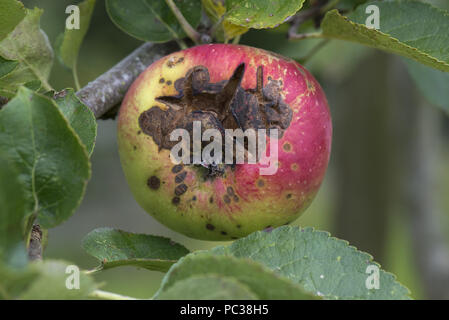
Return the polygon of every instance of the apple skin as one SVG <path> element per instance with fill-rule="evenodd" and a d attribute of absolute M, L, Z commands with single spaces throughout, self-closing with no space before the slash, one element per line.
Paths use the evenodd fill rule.
<path fill-rule="evenodd" d="M 189 237 L 206 240 L 231 240 L 245 236 L 255 231 L 291 223 L 300 216 L 309 205 L 318 191 L 328 165 L 331 147 L 332 127 L 330 112 L 324 92 L 313 76 L 303 67 L 295 61 L 267 51 L 247 46 L 223 44 L 208 44 L 194 47 L 165 56 L 148 67 L 131 86 L 120 108 L 118 119 L 118 144 L 121 163 L 128 183 L 135 198 L 142 208 L 164 225 Z M 232 170 L 227 167 L 225 176 L 203 181 L 193 166 L 185 166 L 178 173 L 169 157 L 169 150 L 159 148 L 151 136 L 142 132 L 139 122 L 139 116 L 151 107 L 168 108 L 154 98 L 161 96 L 172 96 L 179 93 L 174 86 L 176 80 L 185 76 L 188 70 L 201 64 L 209 70 L 211 83 L 228 80 L 240 62 L 247 65 L 241 84 L 242 89 L 256 88 L 256 71 L 258 66 L 263 66 L 264 84 L 268 78 L 283 80 L 282 97 L 293 111 L 291 123 L 278 143 L 278 171 L 273 175 L 259 175 L 259 164 L 239 164 Z M 188 188 L 176 201 L 174 191 L 176 187 L 175 176 L 186 171 L 183 182 Z"/>

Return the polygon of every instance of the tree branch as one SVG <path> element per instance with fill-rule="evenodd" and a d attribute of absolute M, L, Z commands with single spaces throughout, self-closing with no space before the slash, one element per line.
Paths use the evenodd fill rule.
<path fill-rule="evenodd" d="M 151 64 L 157 60 L 168 54 L 180 49 L 174 41 L 162 44 L 145 43 L 105 73 L 100 76 L 96 79 L 88 84 L 76 93 L 78 97 L 85 105 L 89 107 L 98 119 L 121 102 L 130 86 L 138 76 L 142 72 Z"/>

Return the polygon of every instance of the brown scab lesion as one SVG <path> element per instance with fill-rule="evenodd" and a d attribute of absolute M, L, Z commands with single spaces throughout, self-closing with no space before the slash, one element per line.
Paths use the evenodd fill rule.
<path fill-rule="evenodd" d="M 206 229 L 210 230 L 211 231 L 215 230 L 215 226 L 209 223 L 207 224 L 206 225 Z"/>
<path fill-rule="evenodd" d="M 159 189 L 160 185 L 160 180 L 159 178 L 155 176 L 152 176 L 147 180 L 147 184 L 149 188 L 155 190 Z"/>
<path fill-rule="evenodd" d="M 165 83 L 169 86 L 173 83 L 171 82 L 173 81 L 169 80 Z"/>
<path fill-rule="evenodd" d="M 161 84 L 165 82 L 165 79 L 164 78 L 160 78 L 159 83 L 161 83 Z"/>
<path fill-rule="evenodd" d="M 208 69 L 201 65 L 191 68 L 184 77 L 176 80 L 174 84 L 178 94 L 171 96 L 160 96 L 155 99 L 168 107 L 163 111 L 157 104 L 139 115 L 139 125 L 143 132 L 152 137 L 155 143 L 159 146 L 159 150 L 164 149 L 170 150 L 179 141 L 170 141 L 170 133 L 175 129 L 186 129 L 192 138 L 193 121 L 201 121 L 201 133 L 208 129 L 216 129 L 222 133 L 224 142 L 225 129 L 278 129 L 280 138 L 289 126 L 292 119 L 292 109 L 283 101 L 283 88 L 282 81 L 269 78 L 268 82 L 264 84 L 263 66 L 258 66 L 257 71 L 257 83 L 255 89 L 242 89 L 241 84 L 245 71 L 245 64 L 241 63 L 236 68 L 229 79 L 214 83 L 210 83 L 210 75 Z M 171 57 L 167 63 L 170 68 L 183 61 L 183 58 Z M 204 142 L 204 146 L 209 143 Z"/>
<path fill-rule="evenodd" d="M 169 58 L 167 62 L 167 66 L 170 68 L 172 68 L 178 64 L 183 62 L 184 61 L 184 57 L 176 58 L 178 57 L 173 57 Z"/>
<path fill-rule="evenodd" d="M 180 196 L 186 192 L 188 188 L 186 184 L 180 184 L 182 185 L 178 185 L 175 189 L 175 194 L 176 196 Z"/>
<path fill-rule="evenodd" d="M 178 165 L 173 166 L 171 171 L 173 172 L 171 173 L 175 173 L 175 174 L 180 172 L 183 168 L 183 165 L 182 164 L 178 164 Z"/>
<path fill-rule="evenodd" d="M 172 202 L 174 205 L 178 205 L 180 202 L 180 197 L 175 196 L 175 197 L 172 198 Z"/>
<path fill-rule="evenodd" d="M 175 176 L 175 183 L 178 184 L 182 182 L 183 182 L 187 175 L 187 173 L 188 172 L 184 171 L 180 173 Z"/>
<path fill-rule="evenodd" d="M 226 193 L 223 197 L 223 200 L 226 204 L 230 204 L 231 203 L 231 199 Z"/>
<path fill-rule="evenodd" d="M 283 147 L 284 151 L 289 152 L 290 152 L 292 148 L 291 149 L 291 144 L 289 142 L 285 142 L 283 145 Z"/>

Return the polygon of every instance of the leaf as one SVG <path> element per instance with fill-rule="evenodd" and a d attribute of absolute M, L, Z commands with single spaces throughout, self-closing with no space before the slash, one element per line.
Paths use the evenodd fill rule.
<path fill-rule="evenodd" d="M 17 61 L 19 63 L 12 72 L 0 78 L 0 95 L 9 98 L 13 97 L 20 86 L 35 80 L 39 80 L 44 88 L 48 90 L 51 88 L 47 81 L 49 77 L 53 60 L 53 52 L 46 35 L 39 27 L 40 16 L 44 12 L 40 9 L 36 8 L 32 10 L 27 10 L 26 16 L 8 36 L 0 42 L 0 55 L 4 59 Z"/>
<path fill-rule="evenodd" d="M 63 261 L 47 260 L 45 261 L 36 262 L 33 266 L 40 274 L 36 278 L 31 284 L 26 291 L 20 295 L 20 299 L 28 300 L 32 299 L 43 300 L 74 300 L 87 299 L 90 293 L 96 289 L 96 285 L 91 277 L 82 272 L 79 272 L 79 289 L 75 288 L 69 289 L 66 285 L 67 282 L 73 285 L 75 284 L 69 276 L 76 276 L 72 270 L 66 268 L 72 264 Z"/>
<path fill-rule="evenodd" d="M 174 39 L 179 39 L 185 37 L 185 33 L 170 9 L 165 2 L 165 0 L 106 0 L 106 9 L 111 19 L 117 27 L 139 40 L 157 42 L 165 42 Z M 175 3 L 183 15 L 193 28 L 198 27 L 201 17 L 201 4 L 200 0 L 174 0 Z"/>
<path fill-rule="evenodd" d="M 0 78 L 4 77 L 15 69 L 19 63 L 17 61 L 5 59 L 0 56 Z"/>
<path fill-rule="evenodd" d="M 24 18 L 26 13 L 24 5 L 20 2 L 15 0 L 2 0 L 0 3 L 0 41 L 4 39 L 20 22 Z"/>
<path fill-rule="evenodd" d="M 232 277 L 226 277 L 215 275 L 200 275 L 198 276 L 194 276 L 175 282 L 174 285 L 169 288 L 158 296 L 158 300 L 255 300 L 258 298 L 247 287 Z"/>
<path fill-rule="evenodd" d="M 262 265 L 254 261 L 247 259 L 237 258 L 229 256 L 221 256 L 215 255 L 205 252 L 190 254 L 172 266 L 163 279 L 161 287 L 154 297 L 159 298 L 179 281 L 187 279 L 193 276 L 216 275 L 233 278 L 242 284 L 246 286 L 260 299 L 266 299 L 270 300 L 279 299 L 286 299 L 290 300 L 301 299 L 311 299 L 315 297 L 305 293 L 301 287 L 285 278 L 277 275 Z"/>
<path fill-rule="evenodd" d="M 86 0 L 78 4 L 80 11 L 80 22 L 79 29 L 66 29 L 64 33 L 59 36 L 57 41 L 56 48 L 56 53 L 61 63 L 72 70 L 76 70 L 77 60 L 78 56 L 81 45 L 89 27 L 92 14 L 94 10 L 95 4 L 95 0 Z"/>
<path fill-rule="evenodd" d="M 28 213 L 25 205 L 26 197 L 26 191 L 25 187 L 18 178 L 19 174 L 17 169 L 4 155 L 2 149 L 0 149 L 0 265 L 2 264 L 17 268 L 25 266 L 28 259 L 23 238 L 23 228 L 24 220 Z"/>
<path fill-rule="evenodd" d="M 219 26 L 216 30 L 214 36 L 216 36 L 219 41 L 227 41 L 245 33 L 249 30 L 248 28 L 239 26 L 231 23 L 221 18 L 227 12 L 224 4 L 225 0 L 201 0 L 206 13 L 211 20 L 214 25 L 220 21 L 221 21 Z"/>
<path fill-rule="evenodd" d="M 432 104 L 441 108 L 447 113 L 449 114 L 449 74 L 423 65 L 411 60 L 406 60 L 404 59 L 410 74 L 422 95 Z"/>
<path fill-rule="evenodd" d="M 75 94 L 74 89 L 65 89 L 57 94 L 55 97 L 55 101 L 72 128 L 73 128 L 83 143 L 89 155 L 92 154 L 97 133 L 97 124 L 96 119 L 91 110 L 81 102 Z"/>
<path fill-rule="evenodd" d="M 214 248 L 211 252 L 219 255 L 234 256 L 238 258 L 249 258 L 264 265 L 278 274 L 288 278 L 294 282 L 299 284 L 307 291 L 324 297 L 328 299 L 409 299 L 409 290 L 397 282 L 392 274 L 380 270 L 379 289 L 367 289 L 365 283 L 369 275 L 366 273 L 367 267 L 373 265 L 378 266 L 369 254 L 362 252 L 351 246 L 345 241 L 330 237 L 329 233 L 321 231 L 315 231 L 311 228 L 301 228 L 285 226 L 269 232 L 256 232 L 244 238 L 234 241 L 231 245 L 226 247 L 222 246 Z"/>
<path fill-rule="evenodd" d="M 174 242 L 167 238 L 151 235 L 130 233 L 125 231 L 108 228 L 100 228 L 94 230 L 84 237 L 82 246 L 86 252 L 100 261 L 101 265 L 98 269 L 106 269 L 121 266 L 125 266 L 129 265 L 157 271 L 165 272 L 180 258 L 190 252 L 183 246 Z"/>
<path fill-rule="evenodd" d="M 55 103 L 50 99 L 21 86 L 16 97 L 0 110 L 0 143 L 9 161 L 13 162 L 17 168 L 21 182 L 26 185 L 26 199 L 25 203 L 29 214 L 37 215 L 40 225 L 44 228 L 54 227 L 69 218 L 78 206 L 84 194 L 87 182 L 90 176 L 90 165 L 87 153 L 80 140 L 68 123 Z"/>
<path fill-rule="evenodd" d="M 226 14 L 225 19 L 229 22 L 243 27 L 259 29 L 268 28 L 273 28 L 286 21 L 286 19 L 293 15 L 303 7 L 304 0 L 226 0 Z"/>
<path fill-rule="evenodd" d="M 321 25 L 324 37 L 341 39 L 356 42 L 392 53 L 398 54 L 443 71 L 449 72 L 449 32 L 449 16 L 448 12 L 417 1 L 408 1 L 397 0 L 381 2 L 376 1 L 360 6 L 348 17 L 341 16 L 337 10 L 328 11 Z M 365 12 L 366 5 L 377 5 L 380 10 L 380 30 L 370 29 L 364 24 L 368 16 Z"/>

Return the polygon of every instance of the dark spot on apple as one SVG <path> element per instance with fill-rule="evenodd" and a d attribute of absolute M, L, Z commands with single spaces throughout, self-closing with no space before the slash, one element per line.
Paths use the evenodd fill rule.
<path fill-rule="evenodd" d="M 165 83 L 170 86 L 172 83 L 172 82 L 173 81 L 169 80 Z"/>
<path fill-rule="evenodd" d="M 223 231 L 221 231 L 222 236 L 223 235 L 227 235 L 227 232 Z"/>
<path fill-rule="evenodd" d="M 180 196 L 186 192 L 188 188 L 187 185 L 183 184 L 179 185 L 175 188 L 175 194 L 176 196 Z"/>
<path fill-rule="evenodd" d="M 230 197 L 228 195 L 224 195 L 223 199 L 226 204 L 229 204 L 231 201 Z"/>
<path fill-rule="evenodd" d="M 211 224 L 207 223 L 209 224 L 206 224 L 206 228 L 209 230 L 213 231 L 215 228 L 215 226 Z"/>
<path fill-rule="evenodd" d="M 209 199 L 209 203 L 211 203 L 212 204 L 214 200 L 213 201 L 213 197 L 210 197 Z"/>
<path fill-rule="evenodd" d="M 166 149 L 170 150 L 179 141 L 170 141 L 170 133 L 177 129 L 184 129 L 191 133 L 194 121 L 201 121 L 201 132 L 210 129 L 217 129 L 222 133 L 224 141 L 225 129 L 240 129 L 244 131 L 248 129 L 278 129 L 280 139 L 291 123 L 293 111 L 283 100 L 282 93 L 283 89 L 281 80 L 271 79 L 264 85 L 263 66 L 257 67 L 257 83 L 255 89 L 242 89 L 241 83 L 245 73 L 245 64 L 241 63 L 236 68 L 229 79 L 214 83 L 210 82 L 210 76 L 209 71 L 206 67 L 199 65 L 188 70 L 184 77 L 176 80 L 174 84 L 178 93 L 171 96 L 159 96 L 155 100 L 167 106 L 164 110 L 157 106 L 153 106 L 139 115 L 139 126 L 145 134 L 152 137 L 155 143 L 159 146 L 159 150 Z M 172 56 L 167 63 L 170 68 L 183 61 L 184 57 L 178 58 Z M 214 171 L 214 177 L 223 175 L 225 170 Z M 210 142 L 204 142 L 203 148 Z"/>
<path fill-rule="evenodd" d="M 160 186 L 160 179 L 155 176 L 151 176 L 147 181 L 147 183 L 148 187 L 154 190 L 157 190 Z"/>
<path fill-rule="evenodd" d="M 233 199 L 235 202 L 239 202 L 239 198 L 236 194 L 235 196 L 234 194 Z"/>
<path fill-rule="evenodd" d="M 235 226 L 240 229 L 241 227 L 240 223 L 239 225 Z"/>
<path fill-rule="evenodd" d="M 133 149 L 133 150 L 137 150 L 137 148 L 134 144 Z"/>
<path fill-rule="evenodd" d="M 265 184 L 263 180 L 261 179 L 260 178 L 257 182 L 257 185 L 260 187 L 264 187 Z"/>
<path fill-rule="evenodd" d="M 179 197 L 175 197 L 172 199 L 172 202 L 174 205 L 178 205 L 180 202 L 180 198 Z"/>
<path fill-rule="evenodd" d="M 180 183 L 183 181 L 184 181 L 185 177 L 186 177 L 187 173 L 188 172 L 184 171 L 175 176 L 175 183 L 179 184 Z"/>
<path fill-rule="evenodd" d="M 164 83 L 165 81 L 165 79 L 164 78 L 160 78 L 159 83 Z"/>
<path fill-rule="evenodd" d="M 172 167 L 172 173 L 176 173 L 180 172 L 183 168 L 183 166 L 179 164 Z"/>
<path fill-rule="evenodd" d="M 172 57 L 168 60 L 167 65 L 170 69 L 171 68 L 178 64 L 183 62 L 184 61 L 184 57 L 176 58 L 177 57 Z"/>
<path fill-rule="evenodd" d="M 227 192 L 229 196 L 233 196 L 234 195 L 234 191 L 232 187 L 227 187 Z"/>
<path fill-rule="evenodd" d="M 143 132 L 140 130 L 136 133 L 139 135 Z"/>
<path fill-rule="evenodd" d="M 235 240 L 239 238 L 236 237 L 235 236 L 231 237 L 231 239 Z"/>
<path fill-rule="evenodd" d="M 285 144 L 284 142 L 283 149 L 287 152 L 291 151 L 291 147 L 290 143 L 286 142 Z"/>
<path fill-rule="evenodd" d="M 196 199 L 196 196 L 193 196 L 192 199 L 192 201 L 196 201 L 197 197 Z"/>
<path fill-rule="evenodd" d="M 286 198 L 289 199 L 292 197 L 292 194 L 287 194 Z"/>

